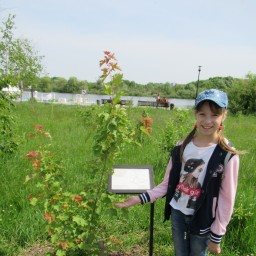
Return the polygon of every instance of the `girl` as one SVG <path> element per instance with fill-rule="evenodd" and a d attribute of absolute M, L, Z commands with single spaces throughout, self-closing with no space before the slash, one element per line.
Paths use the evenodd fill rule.
<path fill-rule="evenodd" d="M 172 150 L 170 160 L 166 169 L 166 174 L 161 184 L 150 190 L 138 196 L 132 196 L 122 203 L 114 203 L 119 208 L 128 207 L 141 203 L 153 202 L 157 199 L 166 196 L 165 215 L 165 221 L 171 218 L 172 228 L 172 237 L 174 241 L 175 256 L 203 256 L 207 255 L 207 251 L 214 253 L 220 254 L 221 250 L 220 243 L 231 217 L 233 210 L 237 185 L 239 165 L 239 152 L 233 148 L 229 142 L 224 136 L 222 131 L 227 112 L 228 100 L 226 93 L 215 89 L 212 89 L 201 92 L 195 100 L 195 112 L 196 124 L 190 134 Z"/>

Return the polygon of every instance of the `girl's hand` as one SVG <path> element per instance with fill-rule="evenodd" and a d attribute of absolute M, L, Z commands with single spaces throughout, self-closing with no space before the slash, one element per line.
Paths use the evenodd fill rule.
<path fill-rule="evenodd" d="M 126 201 L 121 203 L 121 202 L 114 203 L 115 206 L 121 208 L 127 208 L 137 204 L 140 204 L 141 202 L 140 198 L 138 197 L 140 196 L 132 196 L 128 198 L 125 200 Z"/>
<path fill-rule="evenodd" d="M 219 254 L 221 253 L 221 249 L 220 244 L 212 243 L 214 242 L 209 241 L 208 247 L 208 251 L 211 253 L 215 254 Z"/>

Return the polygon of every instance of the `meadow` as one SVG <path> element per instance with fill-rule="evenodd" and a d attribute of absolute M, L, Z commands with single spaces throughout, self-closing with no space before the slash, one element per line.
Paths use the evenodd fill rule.
<path fill-rule="evenodd" d="M 26 152 L 35 150 L 38 145 L 26 135 L 33 131 L 35 125 L 43 125 L 45 130 L 52 135 L 51 145 L 52 149 L 62 161 L 65 168 L 65 180 L 67 189 L 75 192 L 83 190 L 87 180 L 87 163 L 92 157 L 91 147 L 92 149 L 94 131 L 86 122 L 81 113 L 88 107 L 25 102 L 27 103 L 17 103 L 15 113 L 17 124 L 16 132 L 20 138 L 18 151 L 11 155 L 5 155 L 1 157 L 0 174 L 0 256 L 12 256 L 23 255 L 27 248 L 35 244 L 44 244 L 46 240 L 44 229 L 43 210 L 36 206 L 31 206 L 28 199 L 35 189 L 33 183 L 24 184 L 25 178 L 31 171 L 30 163 L 26 158 Z M 247 150 L 246 154 L 241 155 L 241 160 L 238 189 L 234 214 L 222 243 L 223 256 L 246 255 L 256 255 L 255 231 L 256 223 L 256 204 L 255 199 L 256 177 L 255 166 L 256 140 L 255 136 L 256 130 L 256 116 L 229 115 L 224 125 L 224 132 L 227 138 L 240 150 Z M 110 240 L 113 244 L 109 246 L 113 252 L 124 252 L 139 256 L 148 255 L 149 231 L 149 221 L 150 205 L 138 206 L 129 209 L 125 215 L 119 210 L 117 216 L 102 215 L 102 239 Z M 125 148 L 116 164 L 141 165 L 153 165 L 155 185 L 161 182 L 164 175 L 169 153 L 168 149 L 163 151 L 166 129 L 169 121 L 173 119 L 183 111 L 147 108 L 148 113 L 153 120 L 151 136 L 143 136 L 141 146 L 129 145 Z M 163 215 L 164 199 L 155 202 L 154 239 L 154 255 L 163 256 L 174 255 L 170 231 L 170 222 L 163 223 Z M 127 108 L 128 115 L 134 124 L 139 121 L 143 110 L 142 108 Z M 184 124 L 177 123 L 177 127 L 172 127 L 176 131 L 180 131 L 183 125 L 192 129 L 194 123 L 192 111 L 183 110 L 189 118 Z M 116 201 L 124 200 L 128 195 L 116 195 Z"/>

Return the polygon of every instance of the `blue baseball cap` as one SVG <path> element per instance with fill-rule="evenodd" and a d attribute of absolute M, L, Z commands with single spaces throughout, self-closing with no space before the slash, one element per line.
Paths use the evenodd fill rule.
<path fill-rule="evenodd" d="M 200 102 L 208 100 L 213 102 L 215 103 L 222 108 L 227 108 L 228 104 L 228 98 L 226 93 L 222 91 L 215 89 L 210 89 L 204 91 L 199 94 L 198 95 L 195 101 L 195 107 L 197 107 Z"/>

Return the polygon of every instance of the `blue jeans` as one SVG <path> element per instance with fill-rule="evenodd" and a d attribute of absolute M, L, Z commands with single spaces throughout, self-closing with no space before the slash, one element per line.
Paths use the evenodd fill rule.
<path fill-rule="evenodd" d="M 173 209 L 172 210 L 171 220 L 172 222 L 172 236 L 174 243 L 175 252 L 175 256 L 207 256 L 207 248 L 209 240 L 209 234 L 202 236 L 190 234 L 190 224 L 192 217 L 193 216 L 185 215 L 180 211 Z"/>

